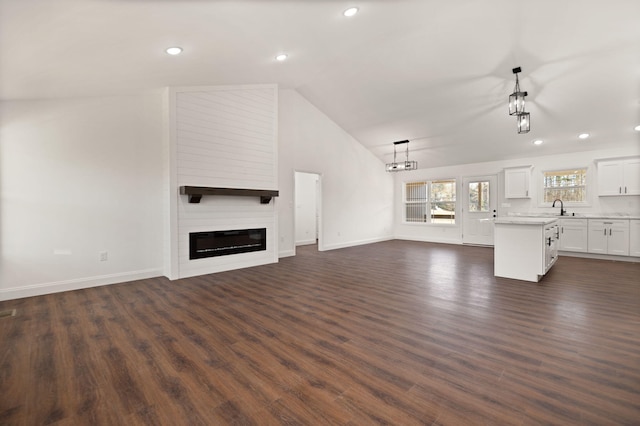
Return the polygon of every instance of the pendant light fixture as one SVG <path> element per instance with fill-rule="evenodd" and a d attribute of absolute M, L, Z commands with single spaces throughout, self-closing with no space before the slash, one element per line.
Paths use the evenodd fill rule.
<path fill-rule="evenodd" d="M 517 124 L 518 134 L 522 134 L 527 133 L 530 131 L 530 113 L 526 112 L 524 112 L 517 115 Z"/>
<path fill-rule="evenodd" d="M 509 97 L 509 115 L 515 115 L 517 119 L 517 124 L 518 134 L 528 133 L 530 130 L 530 113 L 525 111 L 525 98 L 528 94 L 528 92 L 520 90 L 518 74 L 522 71 L 520 67 L 512 68 L 512 72 L 516 75 L 516 82 L 514 92 Z"/>
<path fill-rule="evenodd" d="M 393 162 L 386 164 L 385 168 L 387 172 L 394 172 L 403 171 L 416 170 L 418 165 L 416 161 L 409 161 L 409 149 L 408 145 L 410 140 L 404 140 L 402 141 L 398 141 L 393 143 Z M 406 158 L 404 162 L 396 162 L 396 145 L 406 144 Z"/>
<path fill-rule="evenodd" d="M 525 98 L 528 93 L 521 91 L 519 84 L 518 73 L 521 73 L 521 67 L 517 67 L 511 70 L 516 76 L 516 82 L 514 92 L 509 97 L 509 115 L 517 115 L 525 112 Z"/>

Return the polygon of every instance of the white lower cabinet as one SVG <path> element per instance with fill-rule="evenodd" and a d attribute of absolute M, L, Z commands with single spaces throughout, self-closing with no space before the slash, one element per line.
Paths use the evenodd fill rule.
<path fill-rule="evenodd" d="M 588 219 L 588 253 L 606 254 L 628 256 L 629 254 L 629 220 L 610 220 Z"/>
<path fill-rule="evenodd" d="M 559 219 L 560 231 L 560 243 L 559 248 L 561 251 L 582 252 L 588 252 L 588 219 Z"/>
<path fill-rule="evenodd" d="M 640 219 L 631 219 L 629 225 L 629 255 L 632 256 L 640 257 Z"/>

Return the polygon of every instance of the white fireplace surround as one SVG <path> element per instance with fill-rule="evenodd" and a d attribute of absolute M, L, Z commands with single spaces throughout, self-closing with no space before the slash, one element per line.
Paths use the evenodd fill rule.
<path fill-rule="evenodd" d="M 277 112 L 278 98 L 277 85 L 246 85 L 242 86 L 228 86 L 169 88 L 165 94 L 165 212 L 165 236 L 164 275 L 173 280 L 188 277 L 278 262 L 276 197 L 269 204 L 261 204 L 258 198 L 232 195 L 203 196 L 199 203 L 189 203 L 189 195 L 180 195 L 180 187 L 186 186 L 265 190 L 277 190 Z M 219 231 L 246 228 L 267 228 L 267 250 L 194 260 L 189 260 L 189 233 Z"/>

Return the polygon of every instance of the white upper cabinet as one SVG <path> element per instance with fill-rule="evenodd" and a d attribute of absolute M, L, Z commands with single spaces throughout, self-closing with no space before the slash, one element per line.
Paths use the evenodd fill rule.
<path fill-rule="evenodd" d="M 598 196 L 640 195 L 640 156 L 634 158 L 603 160 L 598 162 Z"/>
<path fill-rule="evenodd" d="M 631 159 L 627 160 L 624 165 L 624 175 L 625 195 L 640 195 L 640 156 L 639 158 Z"/>
<path fill-rule="evenodd" d="M 531 178 L 531 166 L 524 166 L 520 167 L 504 168 L 505 178 L 505 198 L 530 198 L 531 196 L 530 186 Z"/>

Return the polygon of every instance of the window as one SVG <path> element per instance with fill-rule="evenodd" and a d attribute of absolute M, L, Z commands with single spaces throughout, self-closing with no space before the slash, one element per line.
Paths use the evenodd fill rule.
<path fill-rule="evenodd" d="M 448 180 L 440 180 L 405 183 L 405 196 L 404 200 L 405 208 L 405 222 L 416 223 L 449 224 L 455 224 L 456 190 L 456 183 L 454 179 Z"/>
<path fill-rule="evenodd" d="M 552 203 L 555 199 L 559 199 L 566 203 L 582 203 L 586 202 L 586 168 L 576 169 L 554 171 L 550 171 L 544 172 L 544 197 L 543 202 L 548 203 Z"/>
<path fill-rule="evenodd" d="M 482 212 L 489 212 L 490 204 L 489 196 L 490 192 L 489 187 L 490 181 L 478 181 L 474 182 L 469 182 L 469 202 L 468 211 L 481 213 Z"/>

